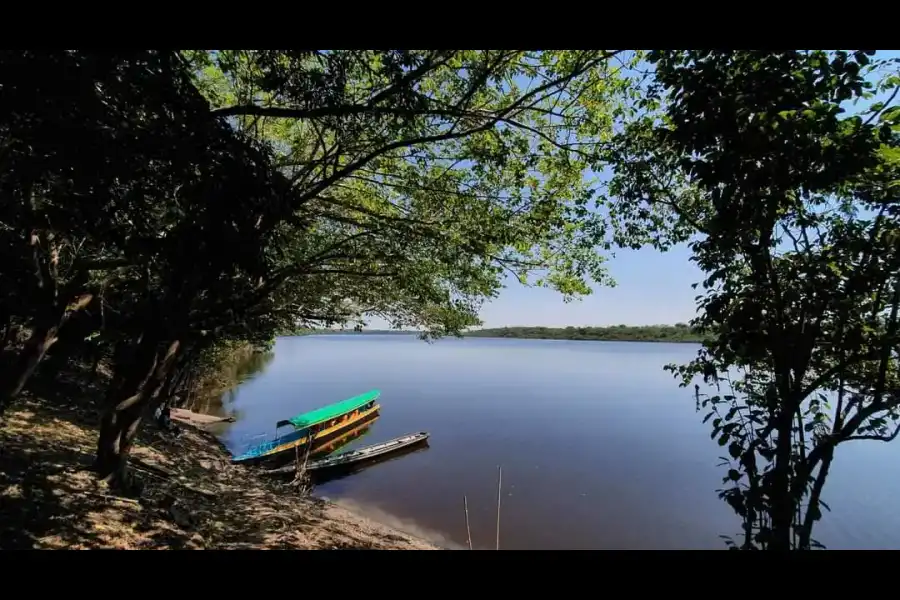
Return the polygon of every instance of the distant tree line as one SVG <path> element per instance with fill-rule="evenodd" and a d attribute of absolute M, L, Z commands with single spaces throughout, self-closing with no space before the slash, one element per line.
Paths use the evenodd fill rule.
<path fill-rule="evenodd" d="M 525 326 L 493 328 L 468 331 L 463 335 L 470 337 L 578 340 L 615 341 L 672 342 L 695 343 L 701 342 L 706 338 L 686 323 L 677 323 L 673 325 L 654 325 L 638 326 L 620 325 L 601 327 L 578 327 L 572 326 L 557 328 L 536 326 L 530 327 Z"/>

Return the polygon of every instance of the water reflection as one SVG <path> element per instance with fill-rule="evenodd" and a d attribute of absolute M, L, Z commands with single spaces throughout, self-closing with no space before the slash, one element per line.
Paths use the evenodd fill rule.
<path fill-rule="evenodd" d="M 234 362 L 220 366 L 219 379 L 224 382 L 227 389 L 223 392 L 220 386 L 219 390 L 209 391 L 200 390 L 192 396 L 185 407 L 193 412 L 221 417 L 234 417 L 237 421 L 244 416 L 244 411 L 236 408 L 237 390 L 243 384 L 250 381 L 264 373 L 271 364 L 275 356 L 273 351 L 265 352 L 252 352 L 236 355 Z M 220 436 L 226 434 L 233 424 L 229 421 L 210 427 L 211 431 Z"/>
<path fill-rule="evenodd" d="M 716 496 L 723 473 L 717 465 L 722 451 L 695 410 L 694 399 L 661 367 L 692 360 L 697 348 L 690 344 L 618 343 L 488 339 L 443 340 L 431 345 L 403 336 L 310 336 L 278 339 L 275 358 L 235 393 L 216 399 L 223 410 L 241 409 L 237 423 L 224 425 L 220 438 L 234 452 L 248 436 L 270 430 L 279 419 L 375 388 L 382 389 L 383 416 L 338 450 L 428 430 L 430 448 L 317 486 L 317 494 L 413 522 L 426 531 L 439 531 L 455 544 L 466 545 L 467 536 L 461 499 L 467 495 L 474 546 L 494 548 L 496 532 L 497 465 L 503 465 L 502 549 L 599 549 L 724 548 L 720 535 L 739 533 L 740 525 L 730 508 Z M 900 489 L 900 444 L 850 444 L 835 461 L 826 490 L 831 510 L 818 526 L 816 537 L 830 548 L 897 548 L 900 544 L 900 516 L 894 508 Z"/>
<path fill-rule="evenodd" d="M 347 450 L 352 443 L 362 439 L 370 432 L 372 426 L 378 419 L 380 415 L 376 415 L 340 436 L 323 444 L 314 447 L 311 451 L 311 458 L 322 458 L 329 455 L 343 450 Z"/>

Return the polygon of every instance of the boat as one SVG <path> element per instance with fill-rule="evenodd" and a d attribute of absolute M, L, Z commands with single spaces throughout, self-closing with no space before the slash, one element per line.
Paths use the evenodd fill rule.
<path fill-rule="evenodd" d="M 338 473 L 345 473 L 374 462 L 379 462 L 389 456 L 394 456 L 402 452 L 417 449 L 426 443 L 429 436 L 427 432 L 412 433 L 380 443 L 336 454 L 316 460 L 310 461 L 305 468 L 316 479 L 331 478 Z M 265 475 L 287 475 L 295 473 L 296 465 L 290 465 L 265 471 Z"/>
<path fill-rule="evenodd" d="M 311 462 L 307 466 L 307 471 L 313 471 L 341 467 L 370 460 L 391 453 L 425 442 L 430 435 L 426 432 L 419 432 L 399 437 L 382 443 L 368 446 L 354 450 L 344 452 Z"/>
<path fill-rule="evenodd" d="M 170 419 L 192 425 L 201 426 L 223 423 L 231 423 L 236 420 L 234 416 L 221 417 L 207 414 L 197 413 L 190 410 L 179 408 L 171 408 L 169 414 Z"/>
<path fill-rule="evenodd" d="M 369 468 L 403 458 L 411 454 L 425 451 L 429 449 L 427 438 L 414 442 L 410 444 L 394 448 L 387 452 L 368 456 L 356 461 L 352 461 L 345 464 L 337 465 L 326 468 L 320 468 L 310 471 L 310 476 L 316 485 L 338 480 L 357 474 Z"/>
<path fill-rule="evenodd" d="M 333 440 L 369 421 L 377 417 L 380 406 L 377 401 L 380 395 L 380 390 L 372 390 L 363 394 L 304 413 L 288 419 L 277 422 L 274 438 L 256 445 L 233 457 L 231 462 L 246 464 L 270 463 L 293 459 L 300 450 L 305 450 L 309 444 L 314 448 Z M 292 427 L 293 431 L 279 436 L 279 430 L 283 427 Z"/>

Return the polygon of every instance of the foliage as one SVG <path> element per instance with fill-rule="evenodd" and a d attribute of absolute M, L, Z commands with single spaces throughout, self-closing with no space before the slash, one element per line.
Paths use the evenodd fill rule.
<path fill-rule="evenodd" d="M 96 466 L 101 475 L 121 480 L 131 442 L 143 418 L 155 404 L 172 401 L 215 357 L 240 344 L 265 347 L 277 333 L 299 327 L 358 324 L 370 313 L 433 335 L 454 334 L 476 323 L 479 304 L 496 293 L 506 270 L 571 296 L 588 292 L 591 279 L 607 283 L 599 249 L 605 246 L 602 223 L 588 212 L 592 193 L 583 178 L 631 89 L 614 64 L 627 65 L 620 51 L 264 51 L 5 52 L 0 55 L 0 162 L 0 251 L 4 266 L 0 279 L 4 342 L 20 354 L 1 377 L 0 411 L 16 396 L 48 352 L 57 360 L 110 357 L 115 371 L 105 401 Z M 14 343 L 21 329 L 30 336 L 22 348 Z"/>
<path fill-rule="evenodd" d="M 200 353 L 193 365 L 195 380 L 179 401 L 190 405 L 197 396 L 205 397 L 219 395 L 236 387 L 253 375 L 263 370 L 275 356 L 270 347 L 259 347 L 240 340 L 223 339 Z"/>
<path fill-rule="evenodd" d="M 891 72 L 878 85 L 870 82 L 872 72 L 891 66 L 871 59 L 872 52 L 779 51 L 656 51 L 649 56 L 656 73 L 644 99 L 634 107 L 636 115 L 616 139 L 611 157 L 617 169 L 610 186 L 619 242 L 663 246 L 689 239 L 694 262 L 707 273 L 692 326 L 711 334 L 693 363 L 671 367 L 687 386 L 699 376 L 726 387 L 726 394 L 697 397 L 717 443 L 728 451 L 726 485 L 720 494 L 743 520 L 742 548 L 784 549 L 813 547 L 812 526 L 821 516 L 821 495 L 836 446 L 852 439 L 892 440 L 898 432 L 897 316 L 900 293 L 898 238 L 898 108 L 877 101 L 861 114 L 845 113 L 846 104 L 888 92 L 893 101 L 900 79 Z"/>
<path fill-rule="evenodd" d="M 603 243 L 602 223 L 588 212 L 592 186 L 585 176 L 589 161 L 610 133 L 611 119 L 627 89 L 610 64 L 611 51 L 526 52 L 518 51 L 349 51 L 345 52 L 221 51 L 189 54 L 199 84 L 220 114 L 229 116 L 237 127 L 268 143 L 297 192 L 297 211 L 292 219 L 312 224 L 284 243 L 282 251 L 290 266 L 283 274 L 294 280 L 282 302 L 310 306 L 308 286 L 321 287 L 330 322 L 355 323 L 363 313 L 385 317 L 395 327 L 415 327 L 440 335 L 457 333 L 476 322 L 481 301 L 498 293 L 503 272 L 557 289 L 568 296 L 589 293 L 589 280 L 608 282 L 596 244 Z M 322 89 L 311 95 L 309 82 L 320 82 Z M 322 316 L 322 306 L 311 315 Z"/>

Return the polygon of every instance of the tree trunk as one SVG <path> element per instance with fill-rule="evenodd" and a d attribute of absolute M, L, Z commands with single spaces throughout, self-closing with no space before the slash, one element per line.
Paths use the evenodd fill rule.
<path fill-rule="evenodd" d="M 195 394 L 197 366 L 192 365 L 189 372 L 186 384 L 186 397 L 182 405 L 193 411 L 196 399 Z"/>
<path fill-rule="evenodd" d="M 58 312 L 49 311 L 37 319 L 32 331 L 12 369 L 4 375 L 0 385 L 0 418 L 9 405 L 23 389 L 50 347 L 57 341 L 59 331 L 65 324 L 72 314 L 86 307 L 94 296 L 86 293 L 79 295 L 69 306 L 63 306 L 53 309 Z"/>
<path fill-rule="evenodd" d="M 0 338 L 0 352 L 5 350 L 16 329 L 13 325 L 11 315 L 7 312 L 3 320 L 3 334 Z"/>
<path fill-rule="evenodd" d="M 772 514 L 771 518 L 772 526 L 771 537 L 767 547 L 771 550 L 791 550 L 792 529 L 796 505 L 791 487 L 792 459 L 791 454 L 793 439 L 793 413 L 788 411 L 783 405 L 777 428 L 776 451 L 770 492 Z"/>
<path fill-rule="evenodd" d="M 806 512 L 799 536 L 798 549 L 807 550 L 811 548 L 812 539 L 811 536 L 814 524 L 817 521 L 821 518 L 821 496 L 830 468 L 834 455 L 834 447 L 832 444 L 825 452 L 811 491 Z"/>
<path fill-rule="evenodd" d="M 2 346 L 0 346 L 0 351 L 4 350 L 10 346 L 18 336 L 19 328 L 15 324 L 9 323 L 4 331 L 4 335 L 2 341 Z"/>
<path fill-rule="evenodd" d="M 107 407 L 101 421 L 95 466 L 98 476 L 114 486 L 122 486 L 126 484 L 128 456 L 135 436 L 138 432 L 143 415 L 165 380 L 179 345 L 177 341 L 171 342 L 162 353 L 158 349 L 157 337 L 147 335 L 140 343 L 132 361 L 127 365 L 120 363 L 116 369 L 124 369 L 119 380 L 121 384 L 113 387 L 108 398 Z"/>
<path fill-rule="evenodd" d="M 183 403 L 184 394 L 186 393 L 186 387 L 190 370 L 189 365 L 183 365 L 178 368 L 176 375 L 173 379 L 171 387 L 167 392 L 167 397 L 165 400 L 171 406 L 175 406 Z M 179 394 L 182 397 L 179 399 Z"/>
<path fill-rule="evenodd" d="M 19 394 L 25 386 L 49 348 L 56 342 L 58 327 L 36 327 L 20 352 L 18 358 L 13 364 L 11 369 L 6 373 L 0 386 L 0 417 Z"/>
<path fill-rule="evenodd" d="M 171 371 L 169 379 L 166 384 L 164 401 L 170 401 L 182 388 L 185 382 L 189 369 L 191 358 L 191 351 L 187 347 L 184 352 L 179 353 Z"/>
<path fill-rule="evenodd" d="M 71 342 L 67 343 L 67 339 L 63 339 L 55 344 L 52 351 L 45 358 L 41 367 L 42 372 L 56 373 L 64 370 L 69 363 L 71 359 L 75 354 L 77 348 L 73 348 Z"/>
<path fill-rule="evenodd" d="M 180 371 L 178 365 L 176 364 L 169 369 L 163 381 L 158 387 L 154 398 L 151 393 L 150 411 L 154 414 L 161 407 L 164 409 L 171 404 L 172 396 L 175 390 Z M 162 418 L 156 423 L 162 430 L 168 427 L 166 419 Z"/>
<path fill-rule="evenodd" d="M 115 368 L 114 380 L 107 395 L 105 411 L 101 419 L 95 466 L 98 476 L 112 483 L 121 483 L 122 476 L 119 481 L 113 481 L 117 475 L 123 476 L 125 467 L 124 459 L 121 453 L 121 436 L 137 419 L 140 414 L 139 408 L 141 391 L 155 368 L 157 359 L 156 340 L 146 335 L 139 343 L 133 355 L 128 361 L 120 346 Z"/>
<path fill-rule="evenodd" d="M 102 355 L 99 350 L 96 350 L 90 370 L 90 376 L 89 381 L 93 383 L 96 379 L 98 372 L 98 370 Z"/>
<path fill-rule="evenodd" d="M 190 360 L 190 348 L 186 346 L 181 346 L 172 356 L 165 376 L 159 386 L 156 399 L 153 403 L 153 411 L 160 406 L 171 406 L 173 398 L 180 388 L 184 381 L 187 370 L 188 361 Z"/>

